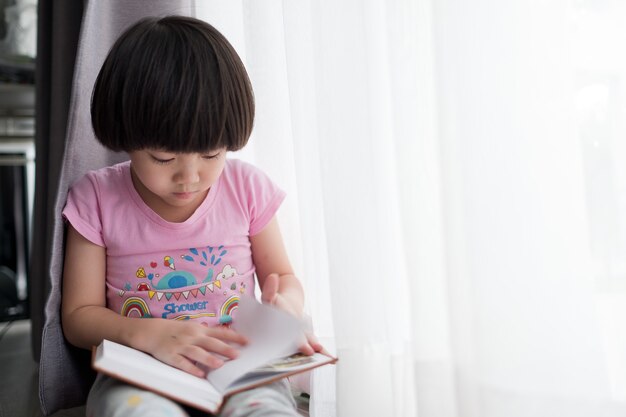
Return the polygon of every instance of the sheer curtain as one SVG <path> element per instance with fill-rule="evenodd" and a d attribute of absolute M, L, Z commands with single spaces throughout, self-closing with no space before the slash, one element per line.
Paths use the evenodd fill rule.
<path fill-rule="evenodd" d="M 198 0 L 196 14 L 222 30 L 243 56 L 255 87 L 258 111 L 252 144 L 237 156 L 254 162 L 268 172 L 290 195 L 278 216 L 296 270 L 304 282 L 316 332 L 341 359 L 335 368 L 321 370 L 312 378 L 312 416 L 453 416 L 500 417 L 622 415 L 626 413 L 626 166 L 625 126 L 626 32 L 623 27 L 626 9 L 619 1 L 435 0 L 269 1 Z"/>

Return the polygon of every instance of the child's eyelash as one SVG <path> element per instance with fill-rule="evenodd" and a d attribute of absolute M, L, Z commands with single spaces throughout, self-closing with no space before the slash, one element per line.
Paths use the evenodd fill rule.
<path fill-rule="evenodd" d="M 173 157 L 172 159 L 160 159 L 153 156 L 152 157 L 153 161 L 158 164 L 166 164 L 172 161 L 173 161 Z"/>
<path fill-rule="evenodd" d="M 154 162 L 158 164 L 167 164 L 173 161 L 175 158 L 164 159 L 160 159 L 154 156 L 155 155 L 150 155 Z M 202 158 L 206 160 L 217 159 L 220 155 L 220 153 L 218 153 L 214 155 L 203 155 Z"/>

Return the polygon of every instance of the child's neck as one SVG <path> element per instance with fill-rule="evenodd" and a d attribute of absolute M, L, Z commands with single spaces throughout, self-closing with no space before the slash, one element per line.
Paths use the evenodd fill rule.
<path fill-rule="evenodd" d="M 158 196 L 150 191 L 136 176 L 131 166 L 130 172 L 133 185 L 135 189 L 145 204 L 164 220 L 173 223 L 181 223 L 189 219 L 205 199 L 209 190 L 199 194 L 197 199 L 184 206 L 177 207 L 166 203 Z"/>

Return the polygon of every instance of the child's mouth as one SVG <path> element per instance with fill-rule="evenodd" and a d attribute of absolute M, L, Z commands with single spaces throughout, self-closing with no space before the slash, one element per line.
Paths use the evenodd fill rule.
<path fill-rule="evenodd" d="M 196 195 L 197 191 L 193 191 L 195 192 L 175 192 L 173 193 L 176 198 L 183 199 L 189 199 Z"/>

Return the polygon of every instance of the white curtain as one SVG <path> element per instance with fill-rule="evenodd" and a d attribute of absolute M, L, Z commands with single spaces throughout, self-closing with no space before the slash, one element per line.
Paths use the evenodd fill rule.
<path fill-rule="evenodd" d="M 257 101 L 256 127 L 249 146 L 237 156 L 260 165 L 289 193 L 279 218 L 294 266 L 305 285 L 308 311 L 323 342 L 340 357 L 337 367 L 319 370 L 311 380 L 311 416 L 402 416 L 439 417 L 622 416 L 626 414 L 626 127 L 626 5 L 616 0 L 342 0 L 295 0 L 285 1 L 197 0 L 197 15 L 222 30 L 241 54 L 251 75 Z"/>

